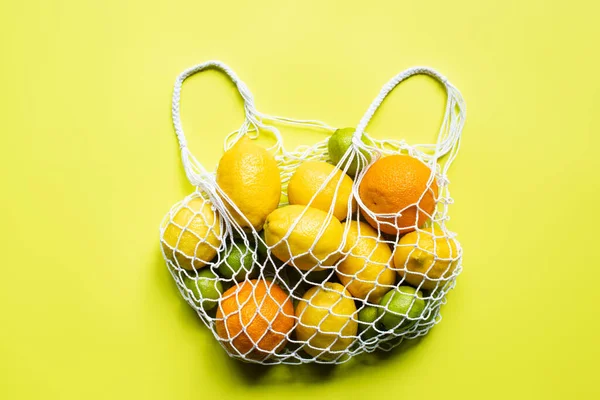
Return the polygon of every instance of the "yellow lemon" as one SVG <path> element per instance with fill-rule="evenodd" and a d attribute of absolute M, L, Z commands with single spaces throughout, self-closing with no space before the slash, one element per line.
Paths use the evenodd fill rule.
<path fill-rule="evenodd" d="M 241 227 L 247 229 L 251 226 L 257 230 L 261 230 L 268 214 L 278 207 L 281 195 L 281 179 L 277 163 L 273 156 L 263 148 L 253 143 L 248 137 L 244 136 L 237 143 L 224 153 L 218 165 L 216 173 L 216 182 L 223 191 L 250 223 L 246 222 L 242 216 L 229 207 L 234 218 Z"/>
<path fill-rule="evenodd" d="M 216 255 L 221 243 L 221 224 L 220 217 L 213 210 L 210 202 L 201 197 L 195 197 L 177 204 L 169 213 L 170 217 L 162 227 L 161 243 L 166 257 L 174 263 L 187 270 L 202 268 L 208 264 Z"/>
<path fill-rule="evenodd" d="M 342 225 L 349 225 L 345 243 L 344 252 L 347 256 L 336 267 L 338 277 L 340 281 L 353 296 L 362 299 L 366 299 L 373 303 L 378 303 L 382 296 L 391 289 L 395 282 L 396 274 L 390 267 L 392 261 L 392 252 L 387 244 L 378 240 L 378 233 L 367 223 L 355 221 L 349 221 Z"/>
<path fill-rule="evenodd" d="M 299 341 L 303 341 L 307 343 L 303 348 L 307 353 L 320 359 L 327 360 L 335 359 L 354 342 L 357 334 L 358 324 L 356 318 L 357 309 L 350 293 L 341 285 L 337 283 L 326 282 L 322 286 L 315 286 L 307 291 L 296 307 L 295 314 L 299 322 L 296 328 L 296 336 Z"/>
<path fill-rule="evenodd" d="M 356 203 L 354 199 L 350 202 L 352 195 L 352 188 L 353 182 L 351 178 L 336 167 L 328 163 L 321 161 L 309 161 L 301 164 L 292 176 L 288 184 L 288 198 L 290 204 L 308 205 L 312 198 L 316 196 L 309 205 L 329 213 L 333 202 L 334 204 L 332 211 L 335 217 L 340 220 L 344 220 L 347 216 L 349 205 L 350 203 L 353 211 L 356 207 Z M 321 190 L 320 188 L 325 184 Z"/>
<path fill-rule="evenodd" d="M 271 249 L 272 254 L 285 263 L 291 260 L 291 264 L 302 270 L 309 270 L 316 266 L 315 270 L 321 270 L 320 266 L 332 266 L 340 257 L 341 244 L 343 239 L 343 229 L 341 223 L 334 217 L 321 210 L 315 208 L 297 205 L 288 205 L 273 211 L 267 218 L 264 226 L 266 243 Z M 291 231 L 287 239 L 283 240 L 291 228 Z"/>
<path fill-rule="evenodd" d="M 413 231 L 403 236 L 396 247 L 394 255 L 394 263 L 399 275 L 404 277 L 409 284 L 427 290 L 433 289 L 438 285 L 443 286 L 456 268 L 458 259 L 458 245 L 455 239 L 447 237 L 442 230 L 428 228 L 423 230 Z"/>

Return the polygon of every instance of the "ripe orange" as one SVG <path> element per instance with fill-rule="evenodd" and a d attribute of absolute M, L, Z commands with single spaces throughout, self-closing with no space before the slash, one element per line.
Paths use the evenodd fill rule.
<path fill-rule="evenodd" d="M 366 208 L 377 214 L 387 214 L 400 213 L 400 215 L 393 217 L 376 216 L 376 219 L 369 217 L 363 208 L 362 213 L 371 226 L 389 234 L 403 234 L 414 230 L 425 222 L 434 212 L 436 198 L 438 194 L 438 188 L 435 178 L 428 187 L 428 182 L 432 172 L 428 166 L 416 158 L 406 155 L 395 155 L 380 158 L 367 170 L 359 186 L 359 195 Z"/>
<path fill-rule="evenodd" d="M 227 347 L 234 353 L 238 353 L 252 359 L 261 360 L 266 358 L 273 352 L 277 352 L 285 346 L 289 333 L 294 329 L 295 321 L 293 304 L 289 296 L 276 284 L 263 279 L 246 281 L 227 290 L 222 296 L 217 312 L 216 331 Z"/>

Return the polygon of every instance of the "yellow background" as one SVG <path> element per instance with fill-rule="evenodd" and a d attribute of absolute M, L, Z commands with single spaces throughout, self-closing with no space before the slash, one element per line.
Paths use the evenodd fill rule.
<path fill-rule="evenodd" d="M 499 398 L 598 398 L 599 323 L 598 260 L 598 111 L 600 103 L 597 2 L 504 1 L 496 3 L 477 1 L 251 1 L 54 1 L 4 2 L 0 5 L 0 64 L 2 201 L 2 277 L 0 281 L 0 398 L 172 398 L 207 399 L 252 398 Z M 441 70 L 462 92 L 469 108 L 460 154 L 450 173 L 453 198 L 451 229 L 456 230 L 465 250 L 464 271 L 442 312 L 444 319 L 423 341 L 400 351 L 337 368 L 264 368 L 242 365 L 227 358 L 179 295 L 164 266 L 158 247 L 158 224 L 171 205 L 192 190 L 185 180 L 169 115 L 173 79 L 182 69 L 209 59 L 221 59 L 233 67 L 254 93 L 258 110 L 272 114 L 324 120 L 335 126 L 355 126 L 384 82 L 408 66 L 426 64 Z M 184 88 L 183 120 L 191 147 L 210 170 L 219 161 L 224 135 L 239 126 L 243 117 L 241 102 L 230 83 L 214 71 L 192 79 Z M 412 143 L 434 141 L 444 102 L 442 90 L 427 78 L 414 78 L 397 88 L 368 129 L 376 137 L 405 138 Z M 321 140 L 322 133 L 286 131 L 288 146 Z"/>

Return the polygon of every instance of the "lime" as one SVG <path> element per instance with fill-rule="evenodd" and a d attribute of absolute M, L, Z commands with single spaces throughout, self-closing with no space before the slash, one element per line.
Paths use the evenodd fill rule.
<path fill-rule="evenodd" d="M 223 287 L 217 275 L 208 268 L 204 268 L 197 271 L 197 278 L 190 278 L 185 275 L 183 280 L 185 285 L 192 293 L 193 300 L 197 303 L 200 303 L 200 307 L 207 311 L 213 309 L 216 305 L 223 291 Z"/>
<path fill-rule="evenodd" d="M 352 146 L 352 139 L 355 129 L 353 128 L 342 128 L 336 130 L 330 138 L 328 142 L 328 150 L 331 161 L 337 165 L 342 159 L 347 150 Z M 355 176 L 359 165 L 358 158 L 357 160 L 358 155 L 355 155 L 346 172 L 350 176 Z M 372 143 L 363 133 L 361 139 L 365 144 L 372 145 Z M 366 157 L 368 163 L 370 160 L 370 154 L 366 151 L 361 149 L 361 153 Z M 345 166 L 340 166 L 340 169 L 344 169 Z M 360 166 L 365 166 L 362 162 Z"/>
<path fill-rule="evenodd" d="M 384 326 L 389 329 L 407 329 L 416 322 L 407 318 L 415 319 L 419 317 L 422 313 L 425 307 L 425 301 L 422 296 L 421 292 L 409 286 L 401 286 L 396 289 L 390 291 L 385 294 L 379 304 L 385 308 L 378 308 L 378 313 Z"/>
<path fill-rule="evenodd" d="M 223 262 L 219 265 L 218 270 L 221 275 L 228 279 L 234 278 L 233 279 L 238 282 L 245 280 L 247 277 L 252 276 L 254 264 L 253 255 L 250 249 L 243 243 L 235 243 L 231 248 L 227 250 L 226 256 Z"/>
<path fill-rule="evenodd" d="M 377 336 L 378 332 L 375 328 L 376 322 L 378 318 L 378 308 L 373 306 L 365 306 L 359 311 L 358 315 L 360 335 L 361 335 L 363 340 L 365 341 Z"/>

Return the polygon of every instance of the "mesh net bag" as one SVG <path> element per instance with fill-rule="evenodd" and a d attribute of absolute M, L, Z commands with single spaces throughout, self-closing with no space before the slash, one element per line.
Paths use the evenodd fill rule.
<path fill-rule="evenodd" d="M 465 119 L 465 106 L 460 92 L 441 75 L 428 67 L 412 68 L 400 73 L 384 85 L 355 130 L 339 130 L 319 121 L 290 119 L 262 114 L 255 109 L 252 95 L 246 86 L 229 67 L 219 61 L 209 61 L 182 72 L 176 80 L 172 106 L 173 120 L 187 177 L 197 190 L 172 207 L 161 224 L 160 237 L 164 259 L 181 294 L 231 357 L 262 364 L 341 363 L 360 353 L 391 349 L 405 340 L 425 335 L 441 318 L 440 310 L 461 271 L 462 250 L 455 236 L 446 226 L 451 200 L 447 172 L 459 149 L 460 136 Z M 245 171 L 235 178 L 237 157 L 229 166 L 222 159 L 216 173 L 207 171 L 189 151 L 181 124 L 179 109 L 182 84 L 189 76 L 207 69 L 215 69 L 224 73 L 234 82 L 244 101 L 245 119 L 240 129 L 229 134 L 225 141 L 225 154 L 237 152 L 236 144 L 245 142 L 269 168 Z M 386 96 L 402 81 L 416 74 L 428 75 L 443 84 L 447 94 L 446 110 L 436 144 L 411 145 L 402 140 L 377 140 L 365 133 L 366 126 Z M 277 125 L 294 125 L 329 131 L 350 141 L 346 151 L 335 155 L 329 151 L 335 147 L 328 138 L 312 146 L 304 146 L 290 152 L 284 149 Z M 252 141 L 260 134 L 271 135 L 277 141 L 273 148 L 258 150 Z M 248 211 L 244 191 L 248 187 L 260 195 L 253 200 L 263 212 Z M 220 172 L 234 178 L 233 190 L 243 194 L 230 197 L 232 191 L 219 176 Z"/>

